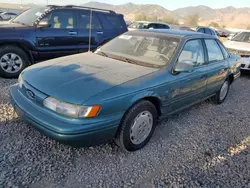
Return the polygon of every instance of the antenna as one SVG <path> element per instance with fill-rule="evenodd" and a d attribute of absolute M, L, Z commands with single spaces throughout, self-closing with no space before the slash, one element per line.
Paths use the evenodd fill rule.
<path fill-rule="evenodd" d="M 91 50 L 91 42 L 92 28 L 92 8 L 90 8 L 90 22 L 89 35 L 89 45 L 88 52 L 92 51 Z"/>

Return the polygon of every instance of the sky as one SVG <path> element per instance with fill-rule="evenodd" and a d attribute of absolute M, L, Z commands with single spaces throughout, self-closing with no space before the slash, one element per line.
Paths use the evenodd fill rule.
<path fill-rule="evenodd" d="M 122 4 L 130 2 L 132 2 L 136 4 L 157 4 L 162 6 L 166 8 L 167 9 L 172 10 L 183 7 L 190 6 L 205 5 L 214 8 L 223 8 L 229 6 L 233 6 L 237 8 L 244 7 L 250 7 L 250 0 L 171 0 L 173 1 L 167 0 L 97 0 L 97 1 L 106 3 L 115 4 Z M 63 0 L 48 0 L 50 5 L 51 4 L 83 4 L 90 1 L 91 0 L 69 0 L 71 1 Z M 21 1 L 22 1 L 23 4 L 26 3 L 47 4 L 46 3 L 47 0 L 4 0 L 0 0 L 0 3 L 21 3 Z"/>

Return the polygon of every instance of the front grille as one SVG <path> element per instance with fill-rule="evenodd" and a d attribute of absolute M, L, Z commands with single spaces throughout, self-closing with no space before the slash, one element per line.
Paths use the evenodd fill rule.
<path fill-rule="evenodd" d="M 242 57 L 250 57 L 250 51 L 245 51 L 233 49 L 229 49 L 230 52 L 234 54 L 238 54 Z"/>

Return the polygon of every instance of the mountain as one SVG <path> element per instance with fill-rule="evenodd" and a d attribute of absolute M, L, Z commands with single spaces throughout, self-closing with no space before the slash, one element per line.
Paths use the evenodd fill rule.
<path fill-rule="evenodd" d="M 250 12 L 250 7 L 241 8 L 237 8 L 230 6 L 224 8 L 218 9 L 213 9 L 209 7 L 201 5 L 199 6 L 194 6 L 186 7 L 178 9 L 171 11 L 159 5 L 153 4 L 140 4 L 128 3 L 120 5 L 114 5 L 105 3 L 95 2 L 91 1 L 91 2 L 83 4 L 81 5 L 86 6 L 100 8 L 113 10 L 119 13 L 124 14 L 126 20 L 133 21 L 138 14 L 143 13 L 148 17 L 156 17 L 160 19 L 167 17 L 169 17 L 172 19 L 178 19 L 179 23 L 183 23 L 186 18 L 190 15 L 198 14 L 199 18 L 199 25 L 208 25 L 212 22 L 215 22 L 222 26 L 223 24 L 227 27 L 232 27 L 245 29 L 246 27 L 250 27 L 250 18 L 249 20 Z M 0 3 L 0 12 L 2 7 L 6 10 L 11 11 L 15 9 L 20 9 L 20 5 L 14 4 Z M 35 4 L 27 4 L 22 6 L 24 8 L 28 6 L 31 7 Z"/>
<path fill-rule="evenodd" d="M 85 6 L 108 9 L 116 11 L 116 12 L 124 14 L 126 19 L 130 20 L 134 20 L 135 15 L 138 14 L 143 13 L 147 15 L 148 17 L 152 17 L 157 16 L 158 18 L 162 18 L 168 16 L 170 12 L 170 11 L 161 6 L 153 4 L 138 4 L 128 3 L 120 5 L 113 5 L 104 3 L 96 2 L 91 2 L 83 4 Z"/>
<path fill-rule="evenodd" d="M 250 19 L 248 18 L 250 15 L 250 8 L 237 8 L 230 6 L 225 8 L 217 9 L 213 9 L 209 7 L 201 5 L 199 6 L 193 6 L 177 9 L 173 11 L 168 10 L 161 6 L 153 4 L 137 4 L 129 3 L 121 5 L 113 5 L 104 3 L 96 2 L 90 2 L 83 5 L 92 7 L 109 9 L 121 13 L 125 15 L 125 19 L 130 20 L 134 20 L 135 16 L 140 13 L 145 13 L 149 17 L 156 16 L 159 18 L 169 17 L 178 19 L 182 23 L 186 18 L 189 15 L 197 14 L 199 17 L 199 25 L 207 25 L 212 22 L 216 22 L 221 25 L 224 25 L 228 27 L 232 27 L 245 28 L 250 25 Z"/>

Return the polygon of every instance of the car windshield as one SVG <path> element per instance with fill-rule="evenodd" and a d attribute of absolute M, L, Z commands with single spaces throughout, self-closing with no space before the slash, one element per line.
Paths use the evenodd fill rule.
<path fill-rule="evenodd" d="M 147 29 L 148 25 L 148 23 L 138 22 L 136 22 L 132 24 L 128 27 L 130 28 L 135 29 Z"/>
<path fill-rule="evenodd" d="M 232 41 L 243 42 L 250 43 L 250 32 L 243 32 L 237 35 L 232 39 L 231 38 Z"/>
<path fill-rule="evenodd" d="M 172 36 L 168 36 L 164 34 L 155 33 L 147 32 L 140 32 L 142 33 L 135 32 L 133 33 L 129 32 L 118 37 L 112 40 L 104 45 L 96 51 L 97 54 L 106 56 L 111 58 L 118 59 L 122 61 L 143 66 L 159 68 L 168 65 L 173 57 L 181 39 L 177 37 Z"/>
<path fill-rule="evenodd" d="M 44 6 L 42 7 L 36 7 L 29 9 L 18 16 L 11 22 L 16 23 L 18 23 L 30 26 L 33 26 L 36 20 L 44 14 L 46 10 L 46 7 Z"/>

